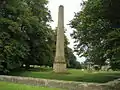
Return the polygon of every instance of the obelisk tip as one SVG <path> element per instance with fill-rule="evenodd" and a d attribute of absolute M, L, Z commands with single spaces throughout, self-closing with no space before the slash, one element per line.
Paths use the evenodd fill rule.
<path fill-rule="evenodd" d="M 62 5 L 58 6 L 61 7 L 65 7 Z"/>

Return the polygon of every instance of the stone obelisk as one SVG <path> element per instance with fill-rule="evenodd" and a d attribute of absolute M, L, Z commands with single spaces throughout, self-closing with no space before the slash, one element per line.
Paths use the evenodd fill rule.
<path fill-rule="evenodd" d="M 59 73 L 65 73 L 66 71 L 66 64 L 64 52 L 64 6 L 60 5 L 59 8 L 58 16 L 58 20 L 57 35 L 57 39 L 56 43 L 57 41 L 56 46 L 56 53 L 55 60 L 53 66 L 53 68 L 54 72 Z"/>

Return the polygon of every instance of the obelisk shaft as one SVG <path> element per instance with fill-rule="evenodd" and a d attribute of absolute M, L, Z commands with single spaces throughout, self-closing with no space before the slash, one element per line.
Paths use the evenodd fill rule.
<path fill-rule="evenodd" d="M 60 56 L 64 57 L 64 7 L 62 6 L 59 7 L 58 21 L 57 35 L 57 39 L 56 50 L 56 56 Z M 64 59 L 63 62 L 65 62 Z M 60 60 L 60 62 L 61 62 L 61 61 Z"/>
<path fill-rule="evenodd" d="M 64 51 L 64 8 L 61 4 L 59 7 L 58 18 L 58 22 L 57 33 L 57 37 L 56 50 L 56 54 L 54 63 L 53 68 L 55 72 L 66 72 L 66 65 Z"/>

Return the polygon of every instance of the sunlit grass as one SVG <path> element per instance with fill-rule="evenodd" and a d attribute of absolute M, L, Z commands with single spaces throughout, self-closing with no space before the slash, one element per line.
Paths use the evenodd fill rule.
<path fill-rule="evenodd" d="M 0 90 L 64 90 L 62 89 L 50 88 L 44 87 L 32 86 L 28 85 L 18 84 L 8 82 L 4 82 L 0 81 Z"/>

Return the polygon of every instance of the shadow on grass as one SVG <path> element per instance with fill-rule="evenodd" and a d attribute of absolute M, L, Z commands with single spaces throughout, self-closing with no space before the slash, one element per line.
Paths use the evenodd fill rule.
<path fill-rule="evenodd" d="M 100 83 L 104 83 L 115 80 L 116 79 L 120 78 L 120 76 L 112 75 L 91 75 L 87 76 L 89 75 L 85 75 L 82 77 L 78 77 L 76 81 L 81 82 L 91 82 Z"/>
<path fill-rule="evenodd" d="M 46 68 L 40 67 L 36 68 L 32 67 L 34 68 L 29 68 L 28 71 L 41 72 L 47 72 L 52 70 L 52 68 Z"/>
<path fill-rule="evenodd" d="M 23 68 L 15 69 L 9 72 L 8 75 L 17 76 L 29 76 L 30 73 L 35 72 L 48 72 L 52 70 L 52 68 L 45 68 L 41 67 L 40 69 L 40 67 L 36 68 L 32 67 L 28 69 Z"/>

